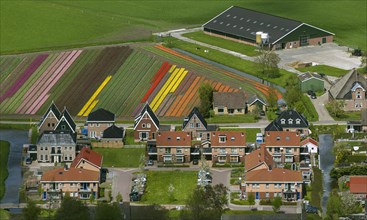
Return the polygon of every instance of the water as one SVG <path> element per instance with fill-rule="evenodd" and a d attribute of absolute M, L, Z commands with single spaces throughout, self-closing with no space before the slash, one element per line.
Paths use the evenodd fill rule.
<path fill-rule="evenodd" d="M 323 174 L 323 188 L 324 190 L 323 195 L 321 200 L 321 204 L 323 211 L 323 213 L 326 213 L 326 206 L 327 202 L 331 189 L 331 180 L 330 175 L 329 175 L 334 163 L 335 157 L 332 152 L 333 142 L 333 138 L 331 134 L 321 134 L 323 135 L 319 135 L 319 143 L 320 165 L 320 169 L 322 170 Z"/>
<path fill-rule="evenodd" d="M 23 144 L 28 143 L 28 131 L 18 130 L 0 130 L 0 140 L 4 140 L 10 142 L 10 150 L 8 160 L 8 169 L 9 175 L 5 181 L 5 185 L 6 189 L 5 194 L 0 203 L 12 203 L 19 204 L 19 190 L 21 186 L 22 182 L 21 167 L 22 156 L 22 152 Z"/>

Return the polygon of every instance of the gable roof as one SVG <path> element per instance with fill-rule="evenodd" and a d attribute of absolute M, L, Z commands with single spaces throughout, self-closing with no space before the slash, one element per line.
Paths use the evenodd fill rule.
<path fill-rule="evenodd" d="M 272 167 L 273 165 L 273 161 L 272 157 L 265 147 L 265 146 L 266 145 L 262 144 L 259 149 L 254 150 L 254 151 L 249 154 L 245 156 L 245 168 L 246 172 L 250 171 L 255 168 L 263 164 L 264 164 L 268 167 Z"/>
<path fill-rule="evenodd" d="M 185 129 L 186 126 L 193 116 L 195 116 L 200 120 L 203 125 L 204 125 L 205 129 L 207 129 L 207 123 L 205 119 L 197 107 L 194 107 L 187 118 L 184 119 L 183 125 L 183 129 Z"/>
<path fill-rule="evenodd" d="M 265 129 L 265 131 L 281 131 L 283 130 L 281 126 L 275 121 L 277 120 L 273 120 Z"/>
<path fill-rule="evenodd" d="M 291 33 L 302 25 L 306 25 L 324 32 L 330 35 L 335 35 L 332 33 L 313 26 L 294 20 L 264 13 L 236 6 L 232 6 L 227 9 L 203 25 L 204 29 L 214 30 L 220 32 L 246 39 L 255 42 L 256 36 L 256 32 L 261 31 L 269 34 L 269 41 L 273 44 L 286 36 Z"/>
<path fill-rule="evenodd" d="M 103 138 L 121 138 L 122 140 L 124 133 L 124 129 L 122 128 L 120 128 L 114 125 L 113 125 L 109 127 L 103 131 Z"/>
<path fill-rule="evenodd" d="M 46 144 L 54 146 L 61 145 L 75 145 L 76 142 L 75 141 L 74 137 L 71 133 L 71 131 L 63 131 L 57 130 L 59 131 L 44 131 L 40 136 L 38 140 L 37 144 Z"/>
<path fill-rule="evenodd" d="M 302 82 L 304 82 L 313 78 L 317 80 L 319 80 L 323 81 L 323 80 L 320 75 L 314 72 L 305 72 L 305 73 L 298 75 L 299 80 Z"/>
<path fill-rule="evenodd" d="M 308 122 L 306 118 L 303 115 L 296 111 L 289 109 L 291 110 L 286 110 L 282 111 L 280 115 L 269 124 L 265 129 L 265 131 L 282 131 L 284 127 L 285 128 L 308 128 Z M 297 125 L 297 120 L 299 120 L 299 122 Z M 284 121 L 284 123 L 281 122 Z M 292 123 L 289 122 L 292 121 Z"/>
<path fill-rule="evenodd" d="M 76 125 L 74 121 L 65 107 L 62 113 L 62 115 L 58 123 L 55 128 L 55 130 L 69 130 L 73 133 L 75 133 Z M 61 125 L 67 125 L 68 127 L 68 129 L 62 129 Z"/>
<path fill-rule="evenodd" d="M 266 146 L 301 146 L 300 143 L 300 136 L 297 132 L 285 131 L 267 131 L 264 138 Z"/>
<path fill-rule="evenodd" d="M 64 170 L 64 168 L 58 168 L 51 170 L 45 171 L 42 176 L 41 178 L 41 182 L 72 182 L 83 182 L 81 181 L 99 182 L 99 172 L 80 168 L 76 168 L 72 167 L 67 170 Z"/>
<path fill-rule="evenodd" d="M 247 102 L 248 105 L 252 105 L 257 101 L 261 102 L 263 105 L 267 105 L 267 103 L 261 98 L 256 95 L 254 95 L 248 99 Z"/>
<path fill-rule="evenodd" d="M 350 192 L 353 193 L 367 193 L 367 176 L 350 176 Z"/>
<path fill-rule="evenodd" d="M 185 146 L 190 147 L 191 145 L 191 136 L 190 132 L 180 131 L 161 131 L 160 133 L 159 131 L 156 137 L 156 145 L 159 146 Z"/>
<path fill-rule="evenodd" d="M 303 146 L 309 143 L 311 143 L 316 146 L 319 146 L 318 142 L 312 138 L 310 137 L 308 137 L 302 141 L 301 142 L 301 146 Z"/>
<path fill-rule="evenodd" d="M 334 98 L 338 99 L 342 99 L 351 98 L 351 94 L 350 93 L 352 89 L 356 83 L 359 83 L 361 87 L 363 87 L 366 91 L 367 87 L 367 81 L 365 77 L 361 74 L 359 74 L 357 70 L 354 69 L 345 75 L 330 88 L 329 92 L 332 96 Z"/>
<path fill-rule="evenodd" d="M 115 114 L 109 111 L 102 108 L 97 109 L 97 110 L 90 113 L 87 118 L 87 122 L 109 122 L 114 123 L 115 121 Z"/>
<path fill-rule="evenodd" d="M 245 132 L 237 131 L 216 131 L 211 133 L 211 143 L 212 147 L 219 147 L 224 146 L 222 147 L 229 146 L 246 146 L 246 136 Z M 226 141 L 223 143 L 220 142 L 218 138 L 222 136 L 224 136 L 226 137 Z"/>
<path fill-rule="evenodd" d="M 92 150 L 87 147 L 83 147 L 80 152 L 75 158 L 72 163 L 70 167 L 75 167 L 83 160 L 89 161 L 89 162 L 95 166 L 100 169 L 102 166 L 102 162 L 103 158 L 102 155 Z"/>
<path fill-rule="evenodd" d="M 251 171 L 246 173 L 246 181 L 257 182 L 303 182 L 302 175 L 300 171 L 296 171 L 287 169 L 279 168 L 272 168 L 271 170 L 265 169 L 253 170 Z"/>
<path fill-rule="evenodd" d="M 38 127 L 41 127 L 45 120 L 51 112 L 55 115 L 55 117 L 59 120 L 61 116 L 61 113 L 53 101 L 52 102 L 50 106 L 43 116 L 41 120 L 38 125 Z"/>
<path fill-rule="evenodd" d="M 237 108 L 245 108 L 246 101 L 245 94 L 242 92 L 213 92 L 213 106 L 216 107 L 224 107 L 236 109 Z"/>
<path fill-rule="evenodd" d="M 159 120 L 147 102 L 146 102 L 141 111 L 140 114 L 135 117 L 134 122 L 134 129 L 136 129 L 136 127 L 139 123 L 144 115 L 144 114 L 148 114 L 148 115 L 151 119 L 155 125 L 158 130 L 159 128 Z"/>

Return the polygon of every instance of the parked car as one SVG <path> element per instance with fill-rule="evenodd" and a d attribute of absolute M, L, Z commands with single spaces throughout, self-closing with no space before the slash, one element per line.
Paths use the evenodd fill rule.
<path fill-rule="evenodd" d="M 154 161 L 152 160 L 148 160 L 147 165 L 148 166 L 153 166 L 154 165 Z"/>
<path fill-rule="evenodd" d="M 311 99 L 316 99 L 317 97 L 315 93 L 314 92 L 310 95 Z"/>
<path fill-rule="evenodd" d="M 306 212 L 309 213 L 318 213 L 317 208 L 310 205 L 307 205 L 306 208 Z"/>
<path fill-rule="evenodd" d="M 193 165 L 198 165 L 199 161 L 198 163 L 198 159 L 193 159 Z"/>
<path fill-rule="evenodd" d="M 32 159 L 28 157 L 26 160 L 26 164 L 29 165 L 32 163 Z"/>

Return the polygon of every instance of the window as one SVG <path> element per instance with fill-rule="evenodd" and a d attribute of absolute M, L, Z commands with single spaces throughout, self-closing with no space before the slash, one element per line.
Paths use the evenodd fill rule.
<path fill-rule="evenodd" d="M 290 140 L 290 137 L 288 136 L 287 135 L 285 139 L 288 141 Z"/>
<path fill-rule="evenodd" d="M 296 124 L 300 124 L 301 119 L 300 121 L 300 119 L 296 119 Z"/>
<path fill-rule="evenodd" d="M 65 147 L 65 150 L 67 150 L 67 147 Z"/>
<path fill-rule="evenodd" d="M 293 124 L 293 119 L 288 119 L 288 124 Z"/>
<path fill-rule="evenodd" d="M 285 158 L 285 162 L 292 163 L 293 161 L 293 156 L 286 156 Z"/>
<path fill-rule="evenodd" d="M 43 160 L 43 155 L 41 155 L 40 160 Z"/>
<path fill-rule="evenodd" d="M 234 109 L 228 109 L 228 114 L 233 114 L 234 113 Z"/>
<path fill-rule="evenodd" d="M 242 110 L 243 109 L 239 108 L 238 107 L 237 112 L 242 112 Z"/>
<path fill-rule="evenodd" d="M 152 139 L 155 139 L 155 132 L 152 132 Z"/>
<path fill-rule="evenodd" d="M 281 148 L 278 147 L 274 148 L 274 153 L 280 153 L 280 149 Z"/>
<path fill-rule="evenodd" d="M 269 184 L 266 184 L 266 189 L 270 188 L 269 187 Z"/>
<path fill-rule="evenodd" d="M 66 129 L 65 125 L 62 125 L 61 128 L 61 130 L 65 130 Z"/>
<path fill-rule="evenodd" d="M 219 143 L 225 143 L 226 141 L 226 136 L 219 136 Z"/>
<path fill-rule="evenodd" d="M 219 151 L 220 154 L 226 154 L 226 152 L 225 148 L 220 148 Z"/>
<path fill-rule="evenodd" d="M 181 148 L 177 148 L 176 151 L 177 154 L 183 154 L 183 149 Z"/>
<path fill-rule="evenodd" d="M 69 156 L 69 160 L 71 161 L 72 160 L 72 156 Z"/>
<path fill-rule="evenodd" d="M 231 156 L 230 158 L 230 162 L 233 163 L 237 163 L 238 161 L 238 156 Z"/>
<path fill-rule="evenodd" d="M 144 123 L 142 123 L 142 128 L 146 128 L 146 124 Z"/>
<path fill-rule="evenodd" d="M 48 149 L 48 147 L 45 147 L 46 152 Z"/>
<path fill-rule="evenodd" d="M 277 156 L 278 157 L 273 157 L 274 162 L 281 162 L 281 157 Z"/>
<path fill-rule="evenodd" d="M 67 160 L 67 156 L 65 156 L 64 158 L 65 162 Z"/>
<path fill-rule="evenodd" d="M 269 147 L 268 150 L 270 152 L 272 152 L 272 147 Z"/>
<path fill-rule="evenodd" d="M 203 136 L 203 134 L 201 133 L 199 133 L 199 137 L 202 138 Z"/>
<path fill-rule="evenodd" d="M 42 146 L 40 150 L 43 150 L 43 148 Z"/>
<path fill-rule="evenodd" d="M 289 147 L 285 148 L 285 150 L 287 154 L 291 154 L 292 152 L 292 148 L 287 148 Z"/>
<path fill-rule="evenodd" d="M 45 159 L 47 162 L 48 158 L 48 155 L 45 155 Z"/>
<path fill-rule="evenodd" d="M 235 139 L 236 138 L 232 136 L 231 139 L 231 141 L 234 141 Z"/>
<path fill-rule="evenodd" d="M 176 162 L 178 162 L 183 163 L 184 161 L 184 157 L 182 156 L 177 156 L 176 158 Z"/>
<path fill-rule="evenodd" d="M 194 128 L 194 123 L 190 123 L 190 128 Z"/>
<path fill-rule="evenodd" d="M 281 137 L 280 139 L 280 136 L 277 136 L 276 140 L 279 141 L 280 141 Z"/>
<path fill-rule="evenodd" d="M 200 123 L 196 123 L 196 128 L 200 128 Z"/>
<path fill-rule="evenodd" d="M 255 188 L 255 184 L 252 184 L 252 188 Z"/>
<path fill-rule="evenodd" d="M 361 94 L 359 90 L 356 94 L 356 98 L 359 99 L 361 99 Z"/>
<path fill-rule="evenodd" d="M 94 123 L 90 123 L 90 127 L 94 127 Z"/>
<path fill-rule="evenodd" d="M 52 124 L 48 123 L 48 127 L 52 126 L 50 125 Z"/>
<path fill-rule="evenodd" d="M 226 162 L 226 156 L 218 156 L 218 162 Z"/>
<path fill-rule="evenodd" d="M 72 147 L 70 145 L 69 150 L 72 150 Z"/>
<path fill-rule="evenodd" d="M 266 198 L 269 198 L 269 192 L 266 192 L 265 195 Z"/>
<path fill-rule="evenodd" d="M 257 182 L 256 187 L 257 188 L 261 187 L 260 186 Z"/>
<path fill-rule="evenodd" d="M 285 119 L 281 119 L 281 124 L 285 124 Z"/>
<path fill-rule="evenodd" d="M 232 149 L 231 150 L 231 154 L 237 154 L 238 153 L 238 149 L 236 148 Z"/>
<path fill-rule="evenodd" d="M 170 154 L 171 152 L 171 148 L 165 148 L 165 152 L 166 154 Z"/>
<path fill-rule="evenodd" d="M 96 123 L 96 127 L 99 127 L 101 125 L 98 123 Z"/>
<path fill-rule="evenodd" d="M 224 113 L 224 109 L 222 108 L 218 108 L 218 113 Z"/>
<path fill-rule="evenodd" d="M 151 128 L 151 124 L 149 123 L 147 123 L 147 128 Z"/>

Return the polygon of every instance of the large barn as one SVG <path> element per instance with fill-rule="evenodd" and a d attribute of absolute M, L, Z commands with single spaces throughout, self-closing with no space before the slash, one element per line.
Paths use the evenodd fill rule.
<path fill-rule="evenodd" d="M 254 44 L 262 42 L 273 49 L 295 48 L 310 45 L 320 45 L 324 43 L 332 42 L 334 34 L 320 28 L 298 21 L 281 17 L 259 12 L 244 8 L 235 6 L 232 6 L 216 16 L 203 25 L 203 29 L 206 33 L 246 43 Z M 261 41 L 261 34 L 263 37 L 263 41 Z"/>

